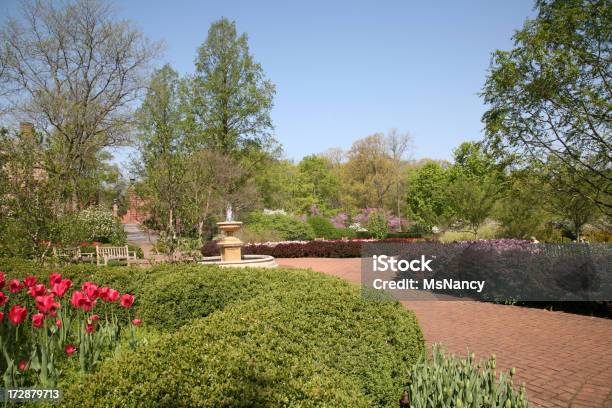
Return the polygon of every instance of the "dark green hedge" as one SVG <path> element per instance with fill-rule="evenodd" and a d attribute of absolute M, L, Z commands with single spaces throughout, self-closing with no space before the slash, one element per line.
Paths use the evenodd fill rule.
<path fill-rule="evenodd" d="M 85 377 L 65 392 L 70 406 L 89 406 L 94 403 L 102 406 L 396 406 L 409 369 L 425 349 L 422 334 L 415 317 L 395 301 L 374 301 L 361 298 L 358 288 L 337 279 L 306 271 L 282 270 L 220 270 L 213 268 L 176 268 L 175 273 L 159 271 L 154 279 L 145 285 L 140 309 L 147 314 L 146 323 L 172 330 L 180 324 L 168 320 L 190 322 L 176 331 L 162 336 L 139 350 L 106 362 L 96 374 Z M 186 293 L 178 291 L 178 297 L 166 296 L 166 291 L 179 287 L 183 283 L 200 294 L 200 303 L 192 295 L 186 307 L 180 306 Z M 197 284 L 198 275 L 206 284 Z M 193 319 L 199 314 L 207 318 Z M 152 301 L 157 293 L 158 304 Z"/>

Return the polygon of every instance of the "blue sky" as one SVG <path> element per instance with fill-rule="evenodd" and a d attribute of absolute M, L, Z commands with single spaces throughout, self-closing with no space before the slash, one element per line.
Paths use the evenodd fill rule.
<path fill-rule="evenodd" d="M 496 49 L 508 49 L 512 46 L 511 35 L 534 13 L 532 0 L 432 1 L 190 1 L 128 0 L 115 2 L 121 16 L 131 20 L 152 39 L 165 41 L 166 49 L 160 64 L 168 62 L 181 73 L 193 73 L 196 49 L 204 41 L 210 23 L 223 16 L 235 20 L 239 31 L 248 33 L 251 51 L 277 88 L 273 117 L 276 137 L 284 147 L 286 157 L 296 159 L 334 147 L 348 149 L 355 140 L 373 133 L 394 128 L 412 133 L 415 141 L 414 157 L 450 158 L 453 150 L 460 142 L 482 138 L 481 116 L 486 108 L 478 94 L 483 85 L 491 53 Z M 18 0 L 0 0 L 0 14 L 13 13 Z"/>

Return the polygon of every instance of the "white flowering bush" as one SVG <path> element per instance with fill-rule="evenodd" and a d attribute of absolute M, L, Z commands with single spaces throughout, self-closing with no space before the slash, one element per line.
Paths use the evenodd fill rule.
<path fill-rule="evenodd" d="M 110 243 L 118 245 L 122 245 L 126 243 L 126 234 L 121 223 L 113 216 L 112 212 L 102 207 L 90 207 L 79 212 L 65 215 L 61 217 L 55 224 L 52 231 L 53 241 L 65 245 L 75 245 L 84 242 L 93 242 Z"/>

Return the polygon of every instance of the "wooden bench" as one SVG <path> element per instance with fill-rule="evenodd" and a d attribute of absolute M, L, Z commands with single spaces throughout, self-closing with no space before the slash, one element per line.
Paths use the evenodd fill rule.
<path fill-rule="evenodd" d="M 127 244 L 126 246 L 122 247 L 110 247 L 96 246 L 96 251 L 97 265 L 99 266 L 102 264 L 107 267 L 109 260 L 125 260 L 129 266 L 131 261 L 136 259 L 136 251 L 129 251 Z"/>
<path fill-rule="evenodd" d="M 81 252 L 80 247 L 68 248 L 63 248 L 53 247 L 53 256 L 61 260 L 65 260 L 77 262 L 81 260 L 81 256 L 82 256 Z"/>

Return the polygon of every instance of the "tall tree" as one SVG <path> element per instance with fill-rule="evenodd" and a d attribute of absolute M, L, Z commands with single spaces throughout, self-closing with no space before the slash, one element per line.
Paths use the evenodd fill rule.
<path fill-rule="evenodd" d="M 52 141 L 63 146 L 57 161 L 65 165 L 58 170 L 66 180 L 65 187 L 71 190 L 74 207 L 79 203 L 79 179 L 87 172 L 88 157 L 106 147 L 121 145 L 126 141 L 133 119 L 131 107 L 145 86 L 144 78 L 150 61 L 156 56 L 159 47 L 151 43 L 128 22 L 118 20 L 109 4 L 98 0 L 69 0 L 61 3 L 39 0 L 23 0 L 21 19 L 10 18 L 0 32 L 0 67 L 2 92 L 7 93 L 15 115 L 29 120 Z"/>
<path fill-rule="evenodd" d="M 141 186 L 145 197 L 149 198 L 150 211 L 155 215 L 162 229 L 171 237 L 175 237 L 177 232 L 177 214 L 179 210 L 184 189 L 186 169 L 183 135 L 180 131 L 179 123 L 180 117 L 180 108 L 178 94 L 179 80 L 178 75 L 168 64 L 154 73 L 150 83 L 146 96 L 136 115 L 139 123 L 139 147 L 141 158 L 141 162 L 137 164 L 143 182 Z"/>
<path fill-rule="evenodd" d="M 235 23 L 223 18 L 211 24 L 206 41 L 199 47 L 196 62 L 196 72 L 192 82 L 191 99 L 189 109 L 195 124 L 199 125 L 200 130 L 195 136 L 193 141 L 199 146 L 206 147 L 224 154 L 232 155 L 270 149 L 275 145 L 271 135 L 272 123 L 270 116 L 275 90 L 274 86 L 265 76 L 260 64 L 256 63 L 249 51 L 248 38 L 245 33 L 238 35 Z"/>
<path fill-rule="evenodd" d="M 482 116 L 490 145 L 505 151 L 518 151 L 542 162 L 553 157 L 562 167 L 548 167 L 552 173 L 568 167 L 582 182 L 566 184 L 562 188 L 569 193 L 580 195 L 601 207 L 608 215 L 612 214 L 612 140 L 611 124 L 612 76 L 611 52 L 612 36 L 612 3 L 608 0 L 538 0 L 536 4 L 538 11 L 537 17 L 526 22 L 523 28 L 514 34 L 515 48 L 510 51 L 496 51 L 493 55 L 490 71 L 483 90 L 484 100 L 491 108 Z"/>
<path fill-rule="evenodd" d="M 396 205 L 396 215 L 400 220 L 399 230 L 401 231 L 402 227 L 401 218 L 401 209 L 404 196 L 404 192 L 403 189 L 405 185 L 403 181 L 403 166 L 405 157 L 412 145 L 412 136 L 408 133 L 401 133 L 396 129 L 391 129 L 386 136 L 386 141 L 393 165 L 393 176 L 395 185 Z"/>

